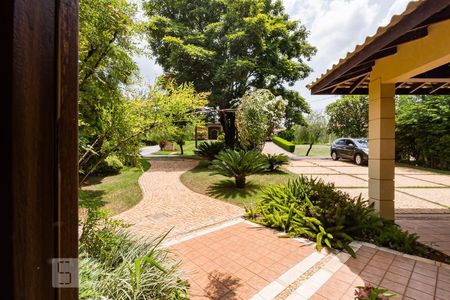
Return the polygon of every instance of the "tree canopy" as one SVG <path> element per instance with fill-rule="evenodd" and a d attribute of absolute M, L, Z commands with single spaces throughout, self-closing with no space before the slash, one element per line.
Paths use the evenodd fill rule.
<path fill-rule="evenodd" d="M 309 107 L 305 100 L 296 92 L 287 88 L 298 80 L 307 77 L 312 69 L 305 63 L 315 54 L 316 49 L 307 42 L 308 32 L 300 22 L 288 19 L 281 0 L 148 0 L 144 6 L 149 19 L 147 30 L 149 43 L 156 60 L 163 68 L 166 76 L 175 79 L 177 83 L 194 82 L 196 90 L 210 92 L 209 102 L 212 107 L 230 108 L 233 100 L 242 97 L 249 87 L 269 89 L 273 94 L 281 96 L 289 102 L 286 111 L 286 126 L 291 126 L 295 123 L 304 123 L 302 112 L 309 112 Z M 229 141 L 234 138 L 234 117 L 231 113 L 230 116 L 222 115 L 221 121 Z"/>
<path fill-rule="evenodd" d="M 133 104 L 128 102 L 123 92 L 138 74 L 138 68 L 133 59 L 133 54 L 138 53 L 139 49 L 134 42 L 134 38 L 139 31 L 140 25 L 133 19 L 137 8 L 124 0 L 80 0 L 79 5 L 79 143 L 80 158 L 79 169 L 85 178 L 102 161 L 112 152 L 116 152 L 120 156 L 124 157 L 138 152 L 139 142 L 129 138 L 133 133 L 135 119 L 132 114 Z"/>
<path fill-rule="evenodd" d="M 396 129 L 396 148 L 399 158 L 408 160 L 412 157 L 416 164 L 437 168 L 446 169 L 450 168 L 450 96 L 400 96 L 397 102 Z"/>
<path fill-rule="evenodd" d="M 368 133 L 368 96 L 348 95 L 327 106 L 326 113 L 329 116 L 328 131 L 338 137 L 367 137 Z"/>

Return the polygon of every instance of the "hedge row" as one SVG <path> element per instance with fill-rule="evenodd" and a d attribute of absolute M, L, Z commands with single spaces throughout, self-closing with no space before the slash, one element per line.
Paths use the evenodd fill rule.
<path fill-rule="evenodd" d="M 273 137 L 273 141 L 274 143 L 282 148 L 287 151 L 293 153 L 295 150 L 295 144 L 292 143 L 282 138 L 275 136 L 277 137 Z"/>

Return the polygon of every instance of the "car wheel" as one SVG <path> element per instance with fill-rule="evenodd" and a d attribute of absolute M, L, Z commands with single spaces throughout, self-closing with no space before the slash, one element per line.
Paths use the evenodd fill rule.
<path fill-rule="evenodd" d="M 337 151 L 333 151 L 331 155 L 332 159 L 336 161 L 337 160 L 339 160 L 339 158 L 336 152 Z"/>
<path fill-rule="evenodd" d="M 357 165 L 362 165 L 363 163 L 363 159 L 361 155 L 360 154 L 356 154 L 354 160 Z"/>

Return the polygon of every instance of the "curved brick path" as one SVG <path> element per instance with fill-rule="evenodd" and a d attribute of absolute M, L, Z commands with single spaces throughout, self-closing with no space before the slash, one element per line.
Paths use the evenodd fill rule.
<path fill-rule="evenodd" d="M 242 216 L 244 212 L 240 207 L 193 192 L 181 183 L 179 179 L 180 175 L 186 171 L 195 167 L 199 163 L 194 160 L 163 160 L 151 161 L 151 168 L 139 178 L 139 183 L 143 193 L 143 199 L 136 205 L 130 209 L 114 217 L 132 225 L 130 229 L 132 232 L 144 237 L 153 237 L 164 233 L 173 228 L 169 236 L 172 237 L 183 234 L 208 226 L 219 223 Z"/>

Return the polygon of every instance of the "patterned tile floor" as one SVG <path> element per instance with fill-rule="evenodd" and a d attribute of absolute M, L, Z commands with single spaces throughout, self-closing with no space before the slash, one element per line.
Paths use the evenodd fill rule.
<path fill-rule="evenodd" d="M 415 299 L 419 300 L 436 299 L 450 299 L 450 269 L 433 265 L 390 253 L 363 246 L 357 252 L 357 258 L 351 258 L 327 280 L 311 299 L 354 299 L 355 287 L 363 285 L 367 283 L 373 286 L 380 286 L 393 292 L 398 296 L 393 299 Z"/>
<path fill-rule="evenodd" d="M 172 246 L 173 251 L 183 260 L 182 268 L 188 276 L 191 285 L 190 294 L 190 299 L 248 299 L 306 257 L 315 251 L 311 245 L 307 245 L 292 239 L 279 238 L 278 234 L 271 230 L 242 222 L 224 229 L 191 239 Z"/>

